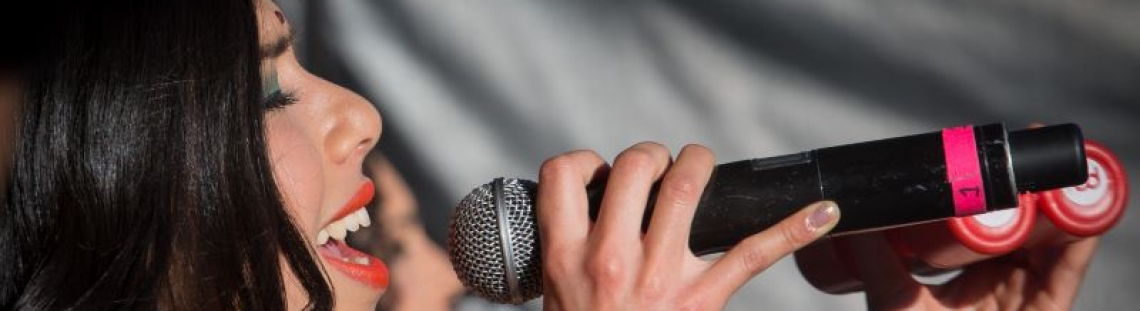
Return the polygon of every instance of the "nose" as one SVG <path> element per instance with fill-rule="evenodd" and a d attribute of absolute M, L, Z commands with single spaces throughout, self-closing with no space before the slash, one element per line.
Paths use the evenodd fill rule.
<path fill-rule="evenodd" d="M 327 81 L 314 77 L 324 92 L 320 92 L 324 98 L 327 114 L 325 145 L 326 155 L 335 163 L 342 164 L 352 160 L 357 166 L 362 162 L 364 157 L 375 145 L 378 141 L 382 130 L 382 123 L 380 115 L 374 105 L 358 94 Z"/>

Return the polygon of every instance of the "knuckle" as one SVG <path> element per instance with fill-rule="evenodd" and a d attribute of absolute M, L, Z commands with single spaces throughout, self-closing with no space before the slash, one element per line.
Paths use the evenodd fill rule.
<path fill-rule="evenodd" d="M 644 141 L 638 143 L 631 147 L 631 149 L 644 149 L 652 152 L 669 154 L 668 148 L 661 144 L 656 142 L 650 141 Z"/>
<path fill-rule="evenodd" d="M 568 280 L 574 278 L 578 275 L 578 266 L 576 265 L 574 260 L 570 260 L 571 257 L 567 256 L 548 256 L 543 261 L 543 272 L 548 278 L 556 280 Z"/>
<path fill-rule="evenodd" d="M 668 291 L 666 287 L 667 282 L 659 275 L 650 273 L 646 275 L 639 280 L 638 287 L 641 298 L 649 302 L 660 301 L 663 299 L 667 298 L 667 293 Z"/>
<path fill-rule="evenodd" d="M 642 148 L 631 148 L 622 152 L 615 160 L 615 167 L 622 167 L 639 172 L 651 172 L 657 170 L 658 167 L 663 167 L 668 158 L 663 159 L 653 152 Z"/>
<path fill-rule="evenodd" d="M 710 149 L 702 145 L 698 144 L 688 144 L 683 147 L 682 152 L 690 154 L 694 156 L 698 156 L 702 158 L 706 158 L 711 161 L 715 159 L 715 153 Z"/>
<path fill-rule="evenodd" d="M 744 252 L 739 258 L 739 263 L 748 274 L 753 275 L 758 274 L 766 269 L 772 261 L 772 257 L 768 252 L 761 248 L 753 248 Z"/>
<path fill-rule="evenodd" d="M 672 177 L 661 185 L 663 193 L 667 192 L 672 198 L 674 206 L 679 206 L 692 203 L 698 200 L 703 191 L 703 186 L 698 178 L 683 173 Z"/>
<path fill-rule="evenodd" d="M 629 149 L 641 150 L 646 152 L 658 158 L 667 160 L 671 157 L 671 153 L 669 149 L 665 146 L 659 143 L 648 141 L 636 144 Z"/>
<path fill-rule="evenodd" d="M 806 225 L 803 225 L 799 222 L 790 222 L 779 226 L 779 231 L 782 238 L 787 247 L 785 251 L 793 251 L 807 244 L 813 240 L 814 234 L 807 229 Z"/>
<path fill-rule="evenodd" d="M 586 272 L 596 285 L 602 288 L 612 288 L 622 283 L 624 278 L 624 274 L 628 269 L 624 264 L 623 260 L 616 256 L 611 256 L 603 255 L 608 252 L 598 252 L 588 260 Z"/>
<path fill-rule="evenodd" d="M 564 154 L 545 160 L 541 166 L 539 174 L 542 178 L 550 178 L 572 173 L 575 167 L 575 162 L 570 154 Z"/>

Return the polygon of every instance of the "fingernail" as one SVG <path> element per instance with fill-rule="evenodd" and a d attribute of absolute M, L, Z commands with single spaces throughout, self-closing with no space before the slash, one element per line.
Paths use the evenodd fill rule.
<path fill-rule="evenodd" d="M 826 201 L 821 203 L 817 206 L 815 211 L 811 214 L 807 220 L 807 223 L 810 229 L 817 231 L 831 225 L 836 220 L 838 212 L 837 206 L 834 202 Z"/>

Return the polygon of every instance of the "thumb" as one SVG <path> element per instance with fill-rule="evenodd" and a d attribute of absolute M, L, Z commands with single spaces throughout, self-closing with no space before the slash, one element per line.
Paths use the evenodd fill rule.
<path fill-rule="evenodd" d="M 840 210 L 834 202 L 825 201 L 815 203 L 785 219 L 776 225 L 743 240 L 712 265 L 705 279 L 711 291 L 730 294 L 780 259 L 813 242 L 828 232 L 838 223 Z"/>

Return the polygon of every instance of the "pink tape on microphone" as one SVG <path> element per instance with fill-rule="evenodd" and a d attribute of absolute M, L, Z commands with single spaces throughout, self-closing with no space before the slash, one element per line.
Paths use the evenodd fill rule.
<path fill-rule="evenodd" d="M 986 196 L 984 188 L 973 126 L 966 126 L 947 128 L 942 131 L 943 144 L 945 155 L 947 179 L 951 185 L 956 216 L 963 216 L 972 215 L 986 212 Z"/>

